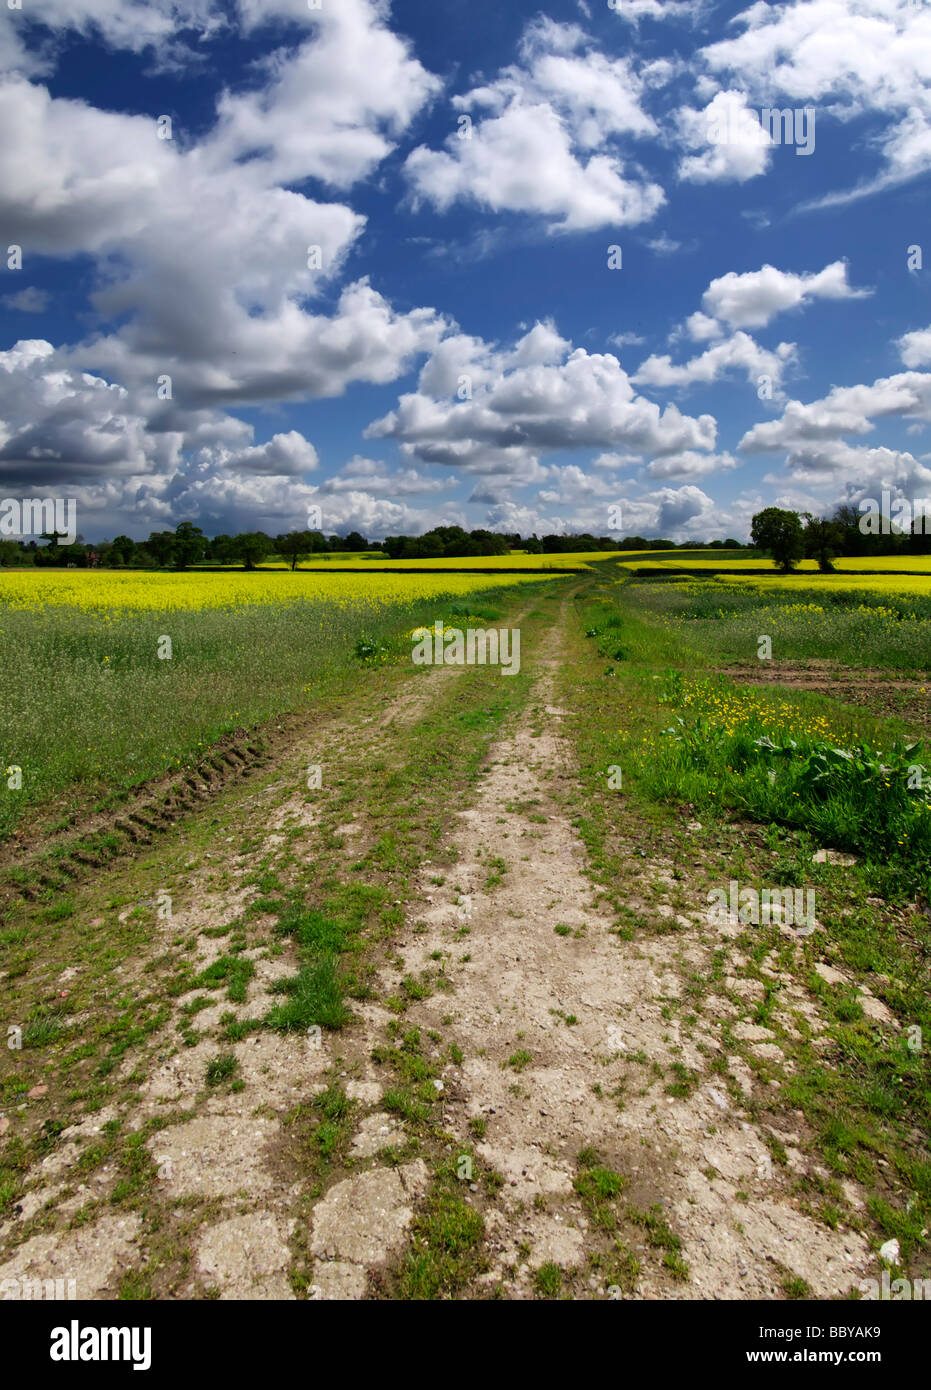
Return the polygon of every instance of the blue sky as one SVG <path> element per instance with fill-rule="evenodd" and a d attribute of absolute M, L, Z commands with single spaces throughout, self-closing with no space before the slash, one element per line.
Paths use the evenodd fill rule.
<path fill-rule="evenodd" d="M 0 495 L 75 497 L 85 538 L 145 533 L 189 519 L 215 531 L 304 527 L 315 505 L 327 532 L 416 533 L 442 521 L 520 531 L 745 538 L 753 512 L 771 503 L 820 512 L 869 496 L 931 497 L 931 311 L 927 183 L 931 160 L 931 4 L 909 0 L 811 0 L 746 6 L 701 0 L 565 0 L 547 5 L 408 0 L 224 0 L 22 0 L 24 8 L 0 11 L 0 313 Z"/>

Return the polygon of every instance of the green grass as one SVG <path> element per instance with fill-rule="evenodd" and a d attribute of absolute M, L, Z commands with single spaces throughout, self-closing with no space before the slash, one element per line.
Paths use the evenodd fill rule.
<path fill-rule="evenodd" d="M 628 1206 L 626 1213 L 627 1219 L 642 1229 L 650 1246 L 663 1252 L 663 1265 L 670 1270 L 675 1280 L 684 1281 L 689 1277 L 688 1266 L 682 1256 L 682 1246 L 680 1238 L 672 1231 L 663 1213 L 661 1205 L 657 1203 L 646 1210 L 641 1210 L 633 1206 Z"/>
<path fill-rule="evenodd" d="M 533 1060 L 531 1053 L 525 1049 L 519 1049 L 508 1058 L 507 1065 L 520 1074 Z"/>
<path fill-rule="evenodd" d="M 452 1297 L 486 1266 L 483 1249 L 484 1224 L 481 1214 L 465 1200 L 460 1187 L 448 1173 L 441 1172 L 432 1186 L 423 1208 L 415 1215 L 410 1244 L 401 1267 L 398 1282 L 399 1297 L 406 1300 L 433 1300 Z"/>
<path fill-rule="evenodd" d="M 359 937 L 374 895 L 350 892 L 342 901 L 331 903 L 329 911 L 306 907 L 300 902 L 290 902 L 280 915 L 275 931 L 280 935 L 294 939 L 298 948 L 300 968 L 297 974 L 274 983 L 274 992 L 286 997 L 269 1011 L 264 1020 L 267 1027 L 284 1032 L 305 1030 L 314 1026 L 340 1030 L 352 1016 L 346 1004 L 347 980 L 340 967 L 341 956 L 359 948 Z"/>
<path fill-rule="evenodd" d="M 543 1299 L 557 1299 L 562 1295 L 563 1285 L 563 1273 L 559 1266 L 552 1262 L 546 1262 L 535 1271 L 534 1278 L 534 1285 L 537 1292 Z"/>
<path fill-rule="evenodd" d="M 72 606 L 47 606 L 36 612 L 0 604 L 0 625 L 6 649 L 17 651 L 17 659 L 0 664 L 0 819 L 0 843 L 26 815 L 55 802 L 57 815 L 64 801 L 70 815 L 95 805 L 116 806 L 132 788 L 165 772 L 192 766 L 223 736 L 253 729 L 285 711 L 302 710 L 337 696 L 360 678 L 360 662 L 353 654 L 362 630 L 396 666 L 410 666 L 410 628 L 439 618 L 454 625 L 464 606 L 439 597 L 389 603 L 359 601 L 349 605 L 314 599 L 196 611 L 88 613 Z M 174 648 L 171 661 L 157 659 L 157 638 L 169 634 Z M 490 621 L 497 612 L 484 593 L 474 615 Z M 9 788 L 6 767 L 22 768 L 22 788 Z M 504 580 L 495 594 L 510 599 L 521 591 Z"/>
<path fill-rule="evenodd" d="M 344 1002 L 344 991 L 339 977 L 336 958 L 325 957 L 305 964 L 297 975 L 277 984 L 276 991 L 288 995 L 284 1002 L 273 1007 L 265 1017 L 266 1026 L 281 1032 L 300 1031 L 315 1026 L 336 1030 L 342 1028 L 351 1016 Z"/>
<path fill-rule="evenodd" d="M 284 1151 L 309 1198 L 318 1197 L 330 1182 L 338 1180 L 349 1164 L 349 1151 L 358 1116 L 358 1105 L 348 1097 L 340 1081 L 331 1075 L 326 1089 L 308 1101 L 301 1102 L 284 1117 Z"/>
<path fill-rule="evenodd" d="M 762 822 L 805 827 L 823 845 L 849 850 L 884 865 L 900 877 L 903 889 L 923 889 L 931 895 L 931 747 L 884 738 L 879 728 L 860 738 L 841 728 L 834 733 L 826 716 L 799 702 L 787 703 L 785 693 L 737 689 L 725 678 L 695 682 L 674 671 L 655 684 L 658 701 L 676 714 L 669 726 L 648 740 L 650 758 L 641 775 L 642 785 L 653 794 L 690 803 L 700 810 L 720 812 L 724 808 Z"/>
<path fill-rule="evenodd" d="M 900 891 L 931 895 L 931 746 L 907 737 L 907 727 L 897 720 L 879 717 L 814 692 L 737 685 L 723 675 L 705 674 L 707 627 L 728 622 L 710 606 L 697 634 L 694 620 L 654 613 L 657 604 L 676 602 L 665 590 L 658 600 L 650 585 L 619 586 L 617 601 L 588 603 L 581 621 L 594 636 L 623 628 L 631 660 L 625 665 L 625 695 L 632 698 L 632 719 L 608 732 L 602 763 L 621 767 L 625 784 L 653 800 L 691 805 L 700 816 L 743 815 L 763 823 L 803 827 L 821 844 L 867 856 Z M 756 656 L 735 646 L 724 633 L 724 655 L 747 662 Z M 717 585 L 713 598 L 725 604 L 728 598 Z M 758 633 L 758 610 L 750 610 Z"/>
<path fill-rule="evenodd" d="M 811 1297 L 811 1288 L 802 1277 L 790 1274 L 783 1277 L 782 1285 L 788 1299 L 793 1300 L 804 1300 Z"/>
<path fill-rule="evenodd" d="M 617 1211 L 616 1200 L 627 1185 L 627 1179 L 603 1164 L 597 1151 L 590 1147 L 582 1150 L 578 1156 L 579 1170 L 573 1184 L 576 1192 L 580 1195 L 589 1217 L 595 1226 L 613 1232 L 617 1224 Z"/>
<path fill-rule="evenodd" d="M 61 1037 L 64 1015 L 58 1010 L 40 1006 L 27 1021 L 22 1032 L 22 1047 L 27 1048 L 45 1048 L 58 1041 Z"/>
<path fill-rule="evenodd" d="M 207 1065 L 205 1078 L 208 1086 L 215 1086 L 232 1078 L 238 1066 L 237 1058 L 232 1053 L 225 1053 L 210 1060 Z"/>
<path fill-rule="evenodd" d="M 794 582 L 783 594 L 771 585 L 757 591 L 752 585 L 720 583 L 710 576 L 681 585 L 663 581 L 630 585 L 628 595 L 642 615 L 653 615 L 669 632 L 678 632 L 707 660 L 756 661 L 760 634 L 771 636 L 774 658 L 782 660 L 831 660 L 853 667 L 871 667 L 910 671 L 931 667 L 931 597 L 870 591 L 834 590 L 814 582 L 810 589 Z"/>
<path fill-rule="evenodd" d="M 203 988 L 212 990 L 226 987 L 228 999 L 232 1002 L 240 1003 L 245 1001 L 248 983 L 254 975 L 255 969 L 252 961 L 240 955 L 228 954 L 219 958 L 198 975 L 187 987 L 192 989 Z"/>

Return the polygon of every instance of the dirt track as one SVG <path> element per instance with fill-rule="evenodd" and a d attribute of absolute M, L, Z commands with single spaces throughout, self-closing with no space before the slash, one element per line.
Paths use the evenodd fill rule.
<path fill-rule="evenodd" d="M 246 1298 L 362 1298 L 389 1293 L 441 1161 L 458 1165 L 462 1198 L 485 1222 L 481 1250 L 458 1296 L 540 1297 L 540 1271 L 556 1266 L 573 1297 L 713 1298 L 782 1297 L 784 1276 L 800 1277 L 818 1297 L 843 1297 L 872 1263 L 866 1239 L 842 1223 L 833 1231 L 804 1211 L 792 1189 L 818 1166 L 790 1125 L 778 1133 L 788 1162 L 774 1168 L 771 1139 L 736 1098 L 761 1083 L 738 1058 L 730 1058 L 731 1090 L 709 1066 L 721 1053 L 724 1020 L 774 1064 L 782 1056 L 768 1029 L 749 1024 L 732 998 L 754 998 L 734 949 L 721 987 L 685 1036 L 667 1004 L 682 997 L 684 972 L 708 972 L 712 952 L 730 942 L 697 911 L 682 914 L 672 863 L 634 858 L 622 892 L 632 908 L 675 923 L 675 933 L 625 941 L 594 889 L 568 802 L 578 783 L 554 685 L 564 657 L 566 601 L 556 620 L 525 653 L 534 685 L 525 704 L 489 745 L 483 774 L 465 805 L 446 805 L 441 862 L 422 862 L 396 933 L 371 953 L 370 997 L 354 1002 L 350 1026 L 321 1038 L 257 1030 L 224 1048 L 237 1058 L 238 1089 L 204 1086 L 204 1069 L 222 1046 L 223 1018 L 251 1019 L 269 1006 L 268 987 L 294 970 L 292 950 L 267 935 L 241 953 L 255 965 L 244 1000 L 234 1003 L 196 989 L 170 997 L 169 1017 L 119 1061 L 120 1097 L 68 1122 L 47 1155 L 31 1167 L 17 1214 L 0 1228 L 0 1280 L 75 1278 L 79 1297 L 124 1297 L 141 1269 L 152 1296 Z M 170 886 L 174 909 L 117 968 L 125 990 L 146 990 L 159 961 L 182 942 L 197 972 L 224 955 L 227 926 L 262 893 L 255 879 L 327 858 L 350 876 L 375 834 L 351 788 L 376 765 L 388 773 L 463 675 L 443 670 L 425 672 L 401 698 L 365 697 L 342 721 L 275 753 L 269 770 L 230 787 L 156 838 L 139 865 L 104 868 L 88 889 L 87 906 Z M 402 1032 L 419 1036 L 425 1080 L 438 1099 L 428 1133 L 386 1102 L 398 1077 L 389 1057 Z M 346 1139 L 338 1165 L 305 1167 L 300 1113 L 335 1087 L 345 1098 Z M 126 1162 L 94 1162 L 93 1149 L 116 1124 L 124 1136 L 141 1135 L 153 1169 L 145 1204 L 113 1200 Z M 821 1028 L 815 1003 L 783 979 L 783 1018 Z M 5 1128 L 26 1126 L 49 1102 L 39 1095 L 10 1111 Z M 80 967 L 56 961 L 48 983 L 66 989 Z M 303 790 L 310 762 L 328 770 L 319 795 Z M 101 907 L 101 926 L 129 909 Z M 198 1036 L 178 1041 L 185 1016 Z M 863 1197 L 848 1183 L 851 1210 Z"/>

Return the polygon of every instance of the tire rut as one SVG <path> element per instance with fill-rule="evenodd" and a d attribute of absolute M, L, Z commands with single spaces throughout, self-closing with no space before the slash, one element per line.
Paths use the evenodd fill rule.
<path fill-rule="evenodd" d="M 135 1211 L 110 1217 L 106 1206 L 119 1176 L 113 1161 L 86 1172 L 81 1162 L 111 1124 L 130 1134 L 153 1122 L 163 1125 L 145 1144 L 159 1172 L 158 1195 L 169 1225 L 182 1225 L 189 1203 L 203 1204 L 210 1217 L 192 1240 L 190 1269 L 175 1297 L 202 1297 L 212 1289 L 225 1298 L 289 1298 L 295 1296 L 287 1272 L 306 1245 L 305 1186 L 279 1161 L 287 1114 L 326 1088 L 329 1071 L 346 1048 L 346 1034 L 326 1034 L 312 1047 L 303 1035 L 258 1032 L 230 1046 L 243 1087 L 239 1092 L 204 1089 L 205 1067 L 216 1057 L 223 1016 L 246 1019 L 269 1008 L 268 988 L 296 968 L 291 950 L 279 957 L 257 946 L 242 954 L 255 968 L 243 1001 L 232 1006 L 221 996 L 193 1017 L 202 1031 L 192 1046 L 179 1046 L 178 1027 L 198 989 L 171 998 L 171 1015 L 143 1049 L 131 1048 L 115 1072 L 117 1087 L 133 1084 L 137 1091 L 63 1127 L 53 1151 L 30 1169 L 16 1214 L 0 1226 L 0 1281 L 45 1279 L 67 1269 L 82 1298 L 114 1298 L 123 1278 L 145 1265 L 149 1232 Z M 377 756 L 391 758 L 395 731 L 378 717 L 385 690 L 376 687 L 342 719 L 292 732 L 275 753 L 252 759 L 246 744 L 210 755 L 194 770 L 179 774 L 158 798 L 140 799 L 118 817 L 130 852 L 154 846 L 147 872 L 159 883 L 159 861 L 178 854 L 178 840 L 159 841 L 174 826 L 184 838 L 183 817 L 231 798 L 222 813 L 253 847 L 207 853 L 204 859 L 224 861 L 221 886 L 210 863 L 187 877 L 169 921 L 155 924 L 145 952 L 125 962 L 120 981 L 127 990 L 147 991 L 154 960 L 183 940 L 194 974 L 209 967 L 226 949 L 225 926 L 261 894 L 254 881 L 257 863 L 275 869 L 292 844 L 284 832 L 299 827 L 298 855 L 311 860 L 319 843 L 319 817 L 305 795 L 307 761 L 331 763 L 333 777 L 324 788 L 322 806 L 341 780 Z M 428 713 L 449 691 L 446 671 L 419 672 L 400 728 Z M 428 1188 L 426 1166 L 415 1162 L 399 1170 L 404 1214 L 396 1230 L 402 1235 L 414 1201 Z M 79 864 L 81 875 L 98 873 L 107 891 L 119 888 L 127 866 L 123 855 L 111 862 Z M 377 1097 L 362 1088 L 355 1094 L 362 1125 L 377 1108 Z M 259 787 L 238 786 L 262 763 L 271 765 Z M 374 1178 L 370 1198 L 383 1203 L 382 1179 Z M 53 979 L 61 965 L 46 957 L 42 971 Z M 374 1152 L 363 1141 L 357 1155 L 366 1164 Z M 58 888 L 60 877 L 41 873 L 48 889 Z M 76 1229 L 68 1224 L 87 1209 Z"/>

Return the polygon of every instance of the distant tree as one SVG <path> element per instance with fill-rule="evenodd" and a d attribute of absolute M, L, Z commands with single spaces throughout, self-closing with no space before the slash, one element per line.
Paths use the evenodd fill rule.
<path fill-rule="evenodd" d="M 290 561 L 291 571 L 295 570 L 299 559 L 314 552 L 314 543 L 312 533 L 308 531 L 293 531 L 288 533 L 277 535 L 275 542 L 275 548 L 278 554 Z"/>
<path fill-rule="evenodd" d="M 44 566 L 55 566 L 64 563 L 63 552 L 59 544 L 60 541 L 67 538 L 67 533 L 54 530 L 50 532 L 41 532 L 41 539 L 49 543 L 45 546 L 36 548 L 35 560 L 37 565 Z"/>
<path fill-rule="evenodd" d="M 535 533 L 530 537 L 525 540 L 522 547 L 528 554 L 541 554 L 543 550 L 542 544 Z"/>
<path fill-rule="evenodd" d="M 405 541 L 401 554 L 401 558 L 408 559 L 431 558 L 445 558 L 446 552 L 442 538 L 435 531 L 426 533 L 418 538 L 410 538 Z"/>
<path fill-rule="evenodd" d="M 751 538 L 756 546 L 769 554 L 777 567 L 784 573 L 790 573 L 804 554 L 803 529 L 801 519 L 796 512 L 769 506 L 753 516 L 751 524 Z"/>
<path fill-rule="evenodd" d="M 478 554 L 485 556 L 505 555 L 509 548 L 506 538 L 502 535 L 487 530 L 477 529 L 471 532 L 469 538 L 476 546 Z"/>
<path fill-rule="evenodd" d="M 151 533 L 146 543 L 146 547 L 159 567 L 165 567 L 174 560 L 176 540 L 174 533 L 169 531 Z"/>
<path fill-rule="evenodd" d="M 206 540 L 201 529 L 190 522 L 185 521 L 178 524 L 175 531 L 175 544 L 173 558 L 175 564 L 178 569 L 185 569 L 188 565 L 195 564 L 203 558 L 206 548 Z"/>
<path fill-rule="evenodd" d="M 905 549 L 907 553 L 916 554 L 926 554 L 931 553 L 931 515 L 926 515 L 923 510 L 917 507 L 909 535 L 905 543 Z"/>
<path fill-rule="evenodd" d="M 108 559 L 110 563 L 129 564 L 136 549 L 136 542 L 126 535 L 119 535 L 110 543 Z"/>
<path fill-rule="evenodd" d="M 450 557 L 478 555 L 482 553 L 480 543 L 457 525 L 450 526 L 438 526 L 425 533 L 419 540 L 419 544 L 424 548 L 424 552 L 430 556 Z"/>
<path fill-rule="evenodd" d="M 837 507 L 830 520 L 837 528 L 840 549 L 839 553 L 846 556 L 868 553 L 870 537 L 864 536 L 859 530 L 860 513 L 854 505 L 844 504 Z"/>
<path fill-rule="evenodd" d="M 233 538 L 225 533 L 221 533 L 208 542 L 205 555 L 211 562 L 221 564 L 229 563 L 237 558 L 233 551 Z"/>
<path fill-rule="evenodd" d="M 893 555 L 902 553 L 910 549 L 910 537 L 893 525 L 889 533 L 871 533 L 868 529 L 860 530 L 865 515 L 855 505 L 845 504 L 836 509 L 831 520 L 840 530 L 839 553 L 845 555 Z"/>
<path fill-rule="evenodd" d="M 5 567 L 10 567 L 22 562 L 22 553 L 20 545 L 18 541 L 10 539 L 4 539 L 0 541 L 0 566 Z"/>
<path fill-rule="evenodd" d="M 839 553 L 843 539 L 841 529 L 836 523 L 824 518 L 818 518 L 809 513 L 804 513 L 805 524 L 803 536 L 806 557 L 817 559 L 820 572 L 830 573 L 834 571 L 833 558 Z"/>
<path fill-rule="evenodd" d="M 232 539 L 232 552 L 235 557 L 242 559 L 244 570 L 253 570 L 258 562 L 272 552 L 274 546 L 270 538 L 264 532 L 240 533 Z"/>

